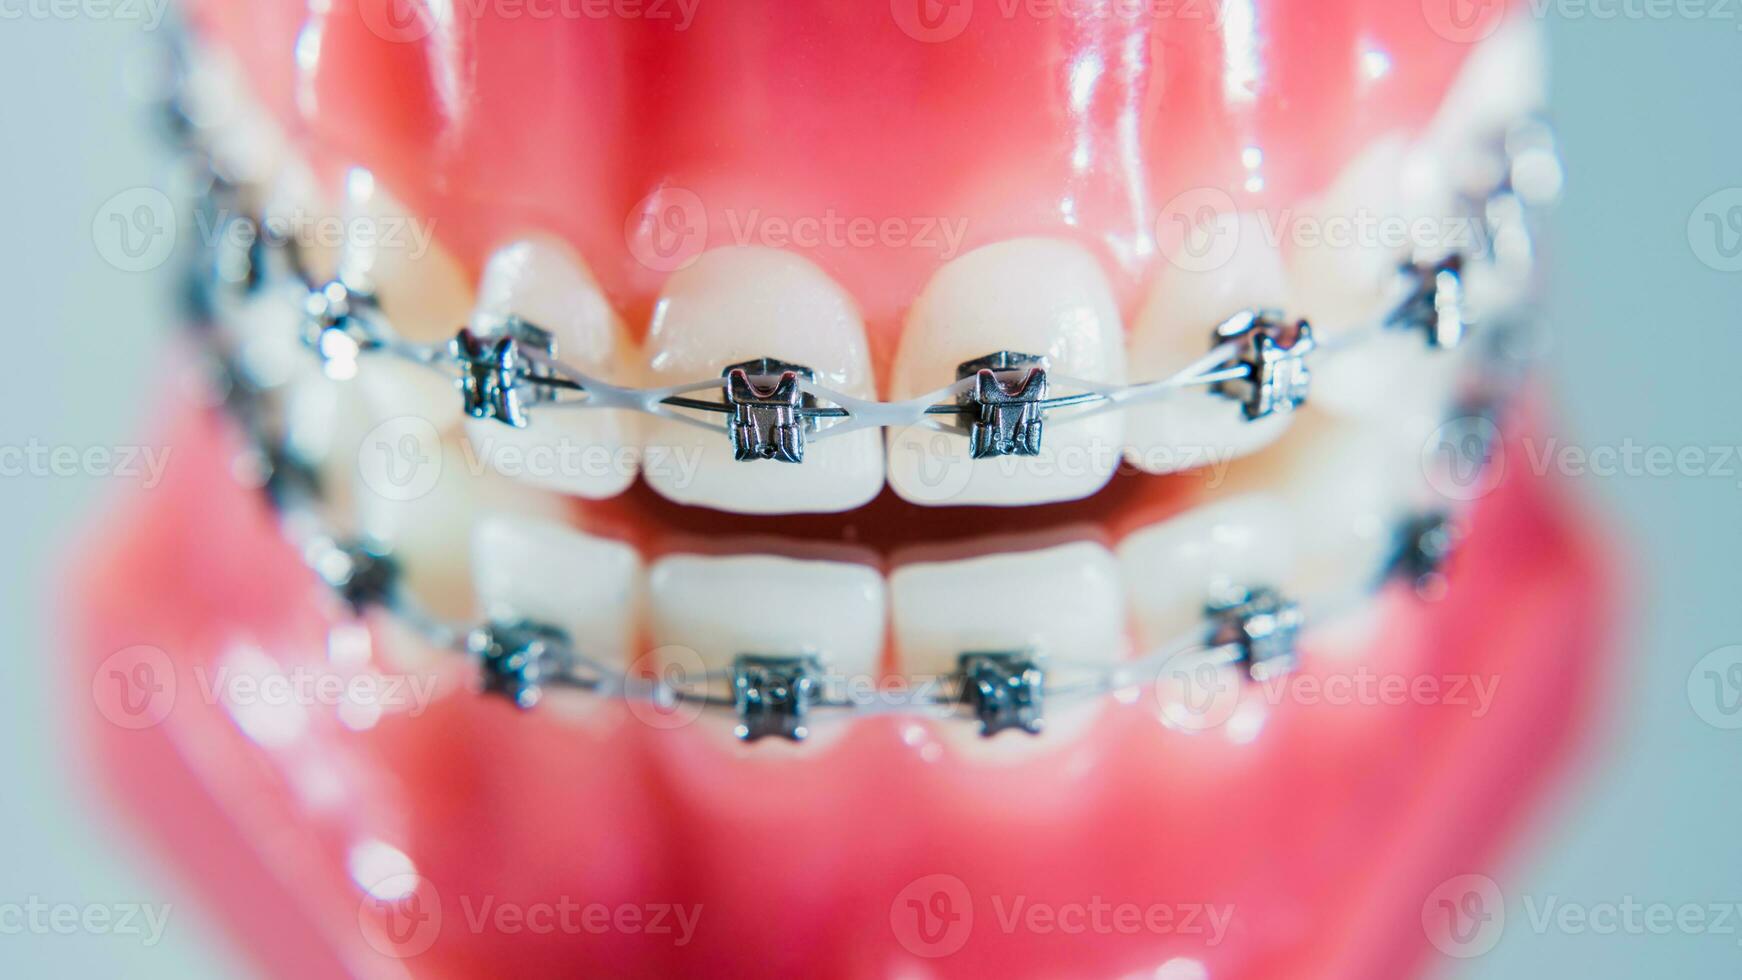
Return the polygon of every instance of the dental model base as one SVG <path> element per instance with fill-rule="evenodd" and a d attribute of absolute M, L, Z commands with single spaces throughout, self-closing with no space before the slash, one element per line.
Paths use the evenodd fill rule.
<path fill-rule="evenodd" d="M 829 670 L 825 650 L 747 651 L 736 657 L 729 672 L 685 685 L 631 675 L 586 655 L 587 638 L 523 617 L 460 626 L 433 619 L 409 593 L 395 556 L 375 542 L 334 534 L 317 515 L 322 492 L 315 465 L 299 457 L 274 415 L 270 386 L 255 382 L 215 325 L 235 301 L 288 278 L 306 288 L 300 338 L 333 379 L 354 377 L 363 356 L 394 356 L 451 375 L 467 415 L 524 428 L 538 411 L 579 407 L 631 409 L 714 427 L 689 413 L 719 413 L 737 460 L 803 464 L 807 441 L 867 426 L 907 425 L 948 415 L 977 458 L 1039 455 L 1054 412 L 1081 406 L 1103 411 L 1164 397 L 1176 389 L 1197 385 L 1238 402 L 1249 421 L 1294 410 L 1310 393 L 1309 355 L 1334 353 L 1316 342 L 1310 324 L 1271 311 L 1243 310 L 1213 329 L 1209 354 L 1165 380 L 1114 387 L 1054 376 L 1041 355 L 999 350 L 956 366 L 956 382 L 920 398 L 891 403 L 857 399 L 820 387 L 809 367 L 769 357 L 724 366 L 718 379 L 650 390 L 616 387 L 563 364 L 550 333 L 518 318 L 462 329 L 444 346 L 405 342 L 388 324 L 370 289 L 355 276 L 313 285 L 304 275 L 294 244 L 260 232 L 270 223 L 231 211 L 250 191 L 222 178 L 195 125 L 171 105 L 173 130 L 210 177 L 204 208 L 252 224 L 253 237 L 215 236 L 218 242 L 248 241 L 239 255 L 217 251 L 195 265 L 190 319 L 215 362 L 226 403 L 250 438 L 265 493 L 308 565 L 355 615 L 385 609 L 433 645 L 463 652 L 475 661 L 482 691 L 532 709 L 550 688 L 578 688 L 602 696 L 731 711 L 737 738 L 804 740 L 822 713 L 902 713 L 970 719 L 986 737 L 1008 730 L 1037 735 L 1045 731 L 1047 708 L 1132 690 L 1201 666 L 1233 667 L 1257 683 L 1284 676 L 1298 665 L 1300 632 L 1310 623 L 1334 616 L 1391 580 L 1405 580 L 1426 596 L 1434 590 L 1459 536 L 1448 514 L 1421 514 L 1398 529 L 1398 549 L 1367 588 L 1309 611 L 1263 582 L 1252 582 L 1205 606 L 1203 626 L 1135 660 L 1053 670 L 1042 650 L 967 650 L 950 674 L 890 688 L 860 688 Z M 1377 324 L 1378 329 L 1416 331 L 1436 350 L 1457 346 L 1469 331 L 1463 288 L 1464 255 L 1402 266 L 1397 303 Z M 1483 380 L 1491 385 L 1475 410 L 1494 413 L 1519 378 L 1496 330 Z M 1062 397 L 1051 393 L 1055 385 L 1082 390 Z M 718 401 L 694 396 L 717 387 Z M 1485 204 L 1511 196 L 1505 187 Z"/>

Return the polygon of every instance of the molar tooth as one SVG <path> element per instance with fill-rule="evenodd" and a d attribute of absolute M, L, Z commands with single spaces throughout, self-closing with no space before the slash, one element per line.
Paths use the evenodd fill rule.
<path fill-rule="evenodd" d="M 640 557 L 633 547 L 581 533 L 554 521 L 531 519 L 507 513 L 487 515 L 473 528 L 474 584 L 479 606 L 491 619 L 508 620 L 523 618 L 565 630 L 579 654 L 601 664 L 626 668 L 632 661 L 640 615 L 643 580 Z M 598 698 L 569 699 L 596 707 Z"/>
<path fill-rule="evenodd" d="M 1236 243 L 1226 263 L 1199 271 L 1168 263 L 1149 292 L 1132 332 L 1130 357 L 1134 374 L 1144 381 L 1161 380 L 1204 357 L 1212 347 L 1211 332 L 1228 317 L 1245 309 L 1278 309 L 1291 314 L 1285 271 L 1277 246 L 1261 215 L 1247 213 L 1221 215 L 1216 233 Z M 1136 405 L 1125 411 L 1130 462 L 1147 472 L 1164 473 L 1208 465 L 1252 452 L 1277 439 L 1288 428 L 1291 412 L 1254 420 L 1245 419 L 1241 403 L 1201 385 L 1174 390 L 1158 401 Z"/>
<path fill-rule="evenodd" d="M 938 271 L 910 312 L 895 360 L 890 396 L 896 399 L 913 398 L 955 382 L 955 366 L 1000 350 L 1045 357 L 1051 378 L 1073 377 L 1100 382 L 1124 382 L 1125 363 L 1119 314 L 1109 284 L 1095 259 L 1078 244 L 1030 237 L 985 246 L 952 261 Z M 1124 422 L 1120 412 L 1105 412 L 1088 419 L 1068 420 L 1069 408 L 1046 420 L 1040 455 L 971 459 L 968 439 L 920 424 L 892 429 L 888 435 L 890 484 L 898 494 L 915 503 L 941 505 L 1015 505 L 1079 499 L 1100 490 L 1117 467 Z M 1048 396 L 1071 393 L 1055 379 Z"/>
<path fill-rule="evenodd" d="M 1125 602 L 1114 557 L 1099 544 L 1077 542 L 1029 552 L 996 554 L 963 560 L 917 563 L 901 566 L 890 577 L 893 630 L 902 672 L 919 679 L 955 674 L 961 653 L 975 651 L 1031 651 L 1041 657 L 1050 681 L 1069 684 L 1086 667 L 1126 660 Z M 1013 732 L 983 739 L 976 723 L 953 720 L 941 724 L 942 738 L 976 758 L 1018 760 L 1068 742 L 1087 728 L 1098 712 L 1098 700 L 1044 704 L 1045 732 L 1037 739 Z"/>
<path fill-rule="evenodd" d="M 1276 585 L 1289 577 L 1294 561 L 1294 534 L 1283 506 L 1269 494 L 1249 493 L 1207 504 L 1129 534 L 1116 548 L 1143 649 L 1159 649 L 1204 626 L 1206 606 L 1236 590 Z"/>
<path fill-rule="evenodd" d="M 621 325 L 587 268 L 563 243 L 543 236 L 516 241 L 498 250 L 486 264 L 472 328 L 485 335 L 500 329 L 508 316 L 516 316 L 554 335 L 559 360 L 612 384 L 626 384 L 623 367 L 629 345 Z M 609 409 L 553 408 L 532 406 L 527 428 L 514 428 L 493 419 L 466 419 L 466 428 L 473 445 L 499 469 L 515 477 L 557 491 L 594 499 L 619 495 L 633 482 L 636 472 L 635 413 Z"/>
<path fill-rule="evenodd" d="M 725 679 L 739 654 L 788 655 L 815 654 L 826 673 L 866 685 L 876 677 L 884 642 L 887 606 L 885 579 L 873 568 L 857 564 L 762 555 L 708 556 L 676 555 L 655 562 L 648 577 L 654 646 L 693 651 L 705 671 Z M 840 731 L 839 711 L 812 716 L 811 737 L 828 737 Z M 722 739 L 736 722 L 729 718 L 706 718 Z M 712 683 L 713 691 L 725 693 L 730 681 Z"/>
<path fill-rule="evenodd" d="M 656 309 L 647 342 L 648 385 L 661 386 L 718 377 L 726 366 L 767 356 L 811 368 L 816 384 L 860 399 L 876 397 L 864 327 L 853 301 L 815 265 L 798 255 L 760 247 L 734 247 L 711 250 L 670 277 Z M 878 431 L 867 428 L 826 439 L 808 438 L 802 463 L 735 460 L 725 414 L 701 416 L 716 433 L 665 418 L 645 422 L 648 485 L 672 500 L 743 513 L 834 512 L 852 509 L 873 498 L 882 487 L 884 468 Z M 693 466 L 654 466 L 654 453 L 668 450 L 673 460 L 694 459 Z M 691 397 L 714 397 L 708 391 Z"/>

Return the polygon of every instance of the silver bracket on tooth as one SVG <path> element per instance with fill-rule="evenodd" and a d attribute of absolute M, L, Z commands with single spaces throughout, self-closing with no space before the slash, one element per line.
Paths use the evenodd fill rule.
<path fill-rule="evenodd" d="M 728 424 L 737 461 L 769 459 L 792 463 L 802 463 L 805 449 L 805 428 L 813 423 L 801 415 L 802 409 L 815 406 L 815 398 L 802 393 L 800 381 L 814 381 L 814 373 L 807 367 L 767 357 L 728 366 L 721 374 L 726 380 L 725 395 L 731 414 Z M 773 384 L 759 383 L 773 378 Z"/>
<path fill-rule="evenodd" d="M 1261 682 L 1291 672 L 1298 664 L 1297 635 L 1305 620 L 1297 604 L 1284 598 L 1273 589 L 1261 587 L 1247 591 L 1226 602 L 1211 604 L 1205 611 L 1211 622 L 1210 646 L 1215 647 L 1232 645 L 1238 648 L 1238 662 L 1243 665 L 1252 679 Z"/>
<path fill-rule="evenodd" d="M 1433 263 L 1413 263 L 1405 265 L 1402 271 L 1411 280 L 1411 291 L 1387 322 L 1387 326 L 1399 329 L 1422 331 L 1430 348 L 1449 349 L 1458 345 L 1466 330 L 1462 273 L 1463 261 L 1461 256 L 1455 254 Z"/>
<path fill-rule="evenodd" d="M 982 737 L 989 737 L 1007 729 L 1019 730 L 1035 735 L 1041 734 L 1044 728 L 1043 705 L 1044 671 L 1035 658 L 1025 652 L 966 652 L 958 657 L 958 670 L 962 685 L 962 697 L 980 723 Z"/>
<path fill-rule="evenodd" d="M 1305 358 L 1316 346 L 1310 326 L 1305 320 L 1286 322 L 1279 313 L 1248 309 L 1232 316 L 1217 327 L 1211 340 L 1215 347 L 1234 340 L 1238 348 L 1217 370 L 1245 368 L 1244 376 L 1215 382 L 1211 391 L 1242 402 L 1245 418 L 1253 420 L 1291 411 L 1303 403 L 1309 391 L 1310 373 Z"/>
<path fill-rule="evenodd" d="M 311 291 L 305 304 L 303 342 L 319 356 L 325 374 L 338 381 L 354 377 L 359 354 L 381 346 L 381 338 L 370 317 L 376 301 L 370 292 L 353 288 L 336 278 Z"/>
<path fill-rule="evenodd" d="M 549 378 L 549 371 L 542 363 L 528 356 L 527 350 L 537 351 L 546 358 L 554 358 L 556 351 L 554 339 L 548 332 L 516 318 L 510 318 L 500 333 L 481 336 L 464 327 L 450 342 L 450 352 L 459 363 L 462 371 L 458 384 L 462 394 L 464 411 L 473 418 L 497 420 L 518 429 L 528 425 L 527 405 L 548 399 L 545 389 L 527 385 L 529 380 Z"/>
<path fill-rule="evenodd" d="M 1443 589 L 1445 568 L 1460 542 L 1460 529 L 1445 513 L 1431 512 L 1408 519 L 1398 531 L 1398 548 L 1390 567 L 1391 574 L 1408 581 L 1424 599 L 1434 597 Z"/>
<path fill-rule="evenodd" d="M 466 638 L 466 648 L 478 661 L 484 693 L 503 695 L 521 709 L 530 709 L 540 700 L 545 682 L 550 678 L 559 676 L 569 667 L 572 647 L 569 636 L 561 629 L 522 619 L 505 622 L 494 622 L 471 631 Z"/>
<path fill-rule="evenodd" d="M 742 741 L 754 741 L 769 735 L 802 742 L 809 734 L 808 715 L 818 698 L 817 679 L 822 670 L 816 657 L 807 654 L 784 656 L 742 654 L 735 658 L 732 669 L 734 705 L 739 720 L 733 734 Z"/>
<path fill-rule="evenodd" d="M 958 402 L 972 418 L 969 431 L 971 454 L 975 459 L 1010 455 L 1035 456 L 1040 452 L 1044 423 L 1041 403 L 1046 397 L 1048 381 L 1044 360 L 1037 356 L 1005 350 L 959 364 L 956 379 L 975 378 L 975 386 L 958 395 Z M 1024 371 L 1020 379 L 1012 381 L 1001 380 L 998 373 Z"/>
<path fill-rule="evenodd" d="M 363 541 L 322 541 L 310 562 L 324 582 L 338 593 L 355 614 L 376 606 L 388 606 L 398 585 L 399 571 L 397 564 L 384 549 Z"/>

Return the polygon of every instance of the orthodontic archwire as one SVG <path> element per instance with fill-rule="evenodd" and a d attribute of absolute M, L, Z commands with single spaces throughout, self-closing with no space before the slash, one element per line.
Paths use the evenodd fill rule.
<path fill-rule="evenodd" d="M 1396 303 L 1373 323 L 1320 345 L 1307 322 L 1264 310 L 1244 310 L 1215 327 L 1209 352 L 1166 379 L 1122 386 L 1049 375 L 1046 358 L 1003 350 L 960 364 L 955 382 L 916 398 L 887 402 L 854 398 L 816 384 L 809 368 L 768 357 L 725 367 L 720 377 L 647 390 L 614 386 L 560 361 L 549 333 L 511 316 L 485 333 L 463 327 L 448 344 L 415 344 L 393 331 L 367 286 L 346 275 L 318 285 L 305 275 L 293 240 L 274 237 L 269 219 L 227 211 L 256 191 L 227 177 L 173 87 L 165 105 L 172 139 L 206 181 L 197 203 L 211 220 L 250 222 L 244 248 L 226 253 L 227 233 L 189 266 L 188 321 L 211 360 L 223 403 L 246 436 L 261 488 L 302 560 L 353 615 L 384 611 L 426 643 L 465 654 L 477 663 L 480 689 L 531 709 L 547 689 L 566 688 L 669 708 L 732 711 L 738 739 L 805 739 L 818 714 L 904 714 L 972 719 L 985 737 L 1007 730 L 1042 733 L 1047 705 L 1119 696 L 1204 668 L 1237 670 L 1256 683 L 1279 678 L 1298 666 L 1300 632 L 1308 623 L 1334 620 L 1394 581 L 1403 581 L 1429 599 L 1443 590 L 1443 571 L 1463 531 L 1455 514 L 1419 513 L 1397 529 L 1393 551 L 1368 584 L 1307 608 L 1263 583 L 1231 588 L 1205 604 L 1203 625 L 1128 661 L 1052 667 L 1041 649 L 963 650 L 952 673 L 848 693 L 854 679 L 828 673 L 824 651 L 737 655 L 728 671 L 695 670 L 680 678 L 647 676 L 588 657 L 578 639 L 551 625 L 509 616 L 452 624 L 429 612 L 406 585 L 398 560 L 382 542 L 341 534 L 324 520 L 318 465 L 300 456 L 273 410 L 270 386 L 256 382 L 218 326 L 232 301 L 287 283 L 306 289 L 301 338 L 331 376 L 348 377 L 360 355 L 393 357 L 439 371 L 454 380 L 468 415 L 524 428 L 533 409 L 612 408 L 645 412 L 721 431 L 686 411 L 723 415 L 736 458 L 802 464 L 805 442 L 863 428 L 923 424 L 967 434 L 973 458 L 1039 455 L 1048 412 L 1081 406 L 1076 418 L 1163 398 L 1182 388 L 1203 386 L 1240 402 L 1248 421 L 1290 411 L 1304 403 L 1310 382 L 1307 354 L 1331 355 L 1386 330 L 1414 330 L 1435 350 L 1457 346 L 1473 325 L 1464 306 L 1464 254 L 1405 264 L 1399 271 Z M 1477 390 L 1453 411 L 1493 419 L 1523 380 L 1525 366 L 1515 339 L 1523 324 L 1498 315 L 1485 320 Z M 1505 139 L 1552 149 L 1552 137 L 1539 120 Z M 1517 199 L 1506 180 L 1477 209 L 1491 216 L 1495 199 Z M 1079 392 L 1049 395 L 1053 383 Z M 713 389 L 721 401 L 693 397 Z"/>

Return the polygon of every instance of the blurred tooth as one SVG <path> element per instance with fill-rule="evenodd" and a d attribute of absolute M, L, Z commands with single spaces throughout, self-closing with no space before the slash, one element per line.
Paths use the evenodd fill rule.
<path fill-rule="evenodd" d="M 400 338 L 421 343 L 446 343 L 466 321 L 473 306 L 472 289 L 460 264 L 433 239 L 433 224 L 411 212 L 376 181 L 371 171 L 355 167 L 346 174 L 344 207 L 347 235 L 339 267 L 347 281 L 372 289 L 386 318 Z M 421 416 L 445 431 L 463 418 L 460 398 L 447 376 L 396 357 L 366 357 L 357 379 L 368 400 L 383 417 L 410 414 Z"/>
<path fill-rule="evenodd" d="M 1236 243 L 1228 260 L 1201 272 L 1169 263 L 1154 284 L 1134 326 L 1130 341 L 1133 374 L 1144 381 L 1164 379 L 1203 357 L 1214 346 L 1210 340 L 1215 327 L 1232 314 L 1254 307 L 1292 312 L 1282 260 L 1272 234 L 1259 215 L 1229 214 L 1220 217 L 1217 237 Z M 1248 421 L 1239 402 L 1198 385 L 1175 391 L 1158 401 L 1134 406 L 1127 411 L 1126 433 L 1131 463 L 1151 473 L 1165 473 L 1211 465 L 1255 451 L 1278 438 L 1290 424 L 1289 412 Z"/>
<path fill-rule="evenodd" d="M 938 271 L 910 312 L 895 360 L 890 398 L 913 398 L 954 382 L 956 364 L 1005 350 L 1046 357 L 1052 377 L 1123 383 L 1126 374 L 1119 314 L 1109 285 L 1097 262 L 1080 245 L 1032 237 L 985 246 L 950 262 Z M 967 438 L 920 425 L 890 429 L 890 485 L 909 502 L 939 505 L 1018 505 L 1077 499 L 1093 494 L 1107 482 L 1117 465 L 1124 422 L 1120 412 L 1106 412 L 1089 419 L 1070 420 L 1064 415 L 1046 422 L 1040 456 L 970 459 Z M 1067 386 L 1055 380 L 1050 395 L 1068 394 Z"/>
<path fill-rule="evenodd" d="M 1546 69 L 1541 25 L 1530 17 L 1514 17 L 1470 53 L 1429 127 L 1424 141 L 1434 152 L 1458 186 L 1480 191 L 1492 186 L 1499 175 L 1494 140 L 1512 124 L 1542 108 L 1546 100 Z"/>
<path fill-rule="evenodd" d="M 1339 599 L 1372 583 L 1393 550 L 1397 526 L 1425 497 L 1426 482 L 1418 446 L 1405 445 L 1399 429 L 1312 417 L 1308 429 L 1263 457 L 1238 463 L 1228 472 L 1227 493 L 1273 491 L 1278 498 L 1295 543 L 1291 574 L 1278 584 L 1292 599 Z"/>
<path fill-rule="evenodd" d="M 1281 504 L 1267 494 L 1245 494 L 1202 506 L 1128 535 L 1116 549 L 1143 649 L 1158 649 L 1203 626 L 1205 606 L 1237 589 L 1275 585 L 1286 580 L 1294 562 L 1294 534 Z"/>
<path fill-rule="evenodd" d="M 310 168 L 298 158 L 287 160 L 275 176 L 263 206 L 273 229 L 293 240 L 306 275 L 316 283 L 325 282 L 338 274 L 341 236 L 334 234 L 338 219 L 337 208 Z"/>
<path fill-rule="evenodd" d="M 620 324 L 584 264 L 562 243 L 544 236 L 515 242 L 497 251 L 486 265 L 472 327 L 487 335 L 512 314 L 554 334 L 558 357 L 565 363 L 611 383 L 624 384 L 628 342 Z M 473 446 L 504 473 L 553 490 L 596 500 L 622 493 L 635 478 L 634 413 L 602 409 L 543 409 L 532 407 L 527 428 L 518 429 L 490 419 L 466 419 L 466 427 Z"/>
<path fill-rule="evenodd" d="M 1377 142 L 1356 157 L 1323 194 L 1302 206 L 1293 226 L 1288 263 L 1293 312 L 1308 319 L 1325 341 L 1374 320 L 1391 297 L 1398 267 L 1409 255 L 1398 224 L 1420 215 L 1406 211 L 1401 177 L 1410 154 L 1402 137 L 1388 137 Z"/>
<path fill-rule="evenodd" d="M 954 674 L 961 652 L 1031 650 L 1042 657 L 1050 676 L 1069 684 L 1073 667 L 1125 660 L 1125 603 L 1114 556 L 1098 544 L 1079 542 L 1030 552 L 997 554 L 963 560 L 907 564 L 890 576 L 893 633 L 902 673 L 920 679 Z M 941 724 L 942 738 L 980 758 L 1022 758 L 1041 748 L 1056 747 L 1086 729 L 1097 713 L 1095 702 L 1045 705 L 1046 731 L 1038 740 L 1016 732 L 982 739 L 975 724 Z"/>
<path fill-rule="evenodd" d="M 368 169 L 354 168 L 347 173 L 345 188 L 345 213 L 348 235 L 341 264 L 346 275 L 373 288 L 382 308 L 402 337 L 419 342 L 446 342 L 466 320 L 474 304 L 469 281 L 458 261 L 434 241 L 432 223 L 412 212 L 380 184 Z"/>
<path fill-rule="evenodd" d="M 718 377 L 727 365 L 766 356 L 810 367 L 818 385 L 859 398 L 876 397 L 864 328 L 852 300 L 814 264 L 796 255 L 758 246 L 707 251 L 688 267 L 672 275 L 657 306 L 647 342 L 648 385 L 661 386 Z M 705 416 L 714 433 L 665 418 L 646 422 L 647 482 L 670 500 L 744 513 L 837 512 L 854 508 L 875 497 L 883 484 L 883 456 L 877 429 L 864 429 L 833 438 L 808 440 L 802 463 L 734 460 L 725 415 Z M 656 466 L 655 453 L 668 453 L 674 465 Z"/>
<path fill-rule="evenodd" d="M 705 671 L 725 678 L 739 654 L 791 655 L 808 652 L 817 656 L 826 672 L 863 683 L 876 677 L 884 642 L 887 607 L 885 580 L 875 569 L 855 564 L 760 555 L 716 556 L 679 555 L 662 559 L 653 565 L 649 578 L 653 643 L 665 653 L 668 668 L 686 654 L 669 652 L 673 648 L 694 653 Z M 839 712 L 815 716 L 812 736 L 825 738 L 842 728 Z M 730 718 L 709 717 L 705 723 L 728 730 L 735 722 Z"/>
<path fill-rule="evenodd" d="M 525 516 L 560 517 L 561 499 L 536 493 L 473 465 L 468 454 L 454 438 L 443 439 L 426 420 L 408 416 L 385 420 L 365 434 L 352 465 L 360 532 L 387 545 L 400 563 L 406 583 L 425 606 L 444 619 L 471 619 L 475 613 L 473 597 L 472 527 L 479 514 L 487 509 L 510 510 Z"/>
<path fill-rule="evenodd" d="M 474 529 L 474 585 L 483 614 L 499 621 L 523 618 L 565 630 L 582 655 L 603 664 L 627 666 L 632 662 L 640 611 L 642 578 L 640 558 L 634 547 L 590 536 L 553 521 L 536 520 L 508 514 L 486 515 Z M 575 699 L 596 707 L 599 698 Z"/>

